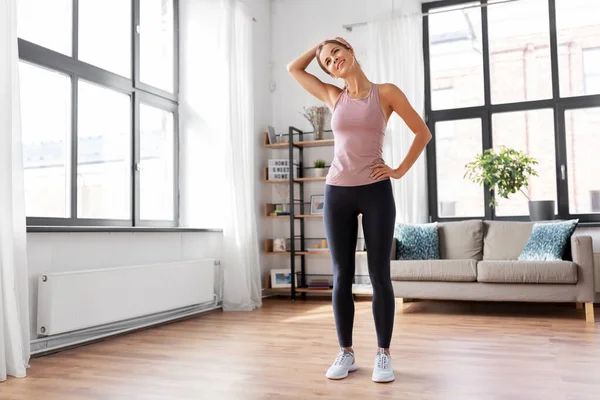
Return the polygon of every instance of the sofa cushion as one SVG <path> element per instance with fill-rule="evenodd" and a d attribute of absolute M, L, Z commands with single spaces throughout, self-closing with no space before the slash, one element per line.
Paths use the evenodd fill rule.
<path fill-rule="evenodd" d="M 464 260 L 403 260 L 391 261 L 391 276 L 392 280 L 401 281 L 433 281 L 456 282 L 472 282 L 476 281 L 477 261 L 470 259 Z"/>
<path fill-rule="evenodd" d="M 532 284 L 536 283 L 553 284 L 573 284 L 577 283 L 577 264 L 567 261 L 530 261 L 502 260 L 486 261 L 484 260 L 477 263 L 477 281 L 488 283 L 528 283 Z"/>
<path fill-rule="evenodd" d="M 503 221 L 484 221 L 483 222 L 484 231 L 483 246 L 483 260 L 517 260 L 528 240 L 534 224 L 533 222 Z"/>
<path fill-rule="evenodd" d="M 553 261 L 562 260 L 567 245 L 578 223 L 578 219 L 566 221 L 538 223 L 534 224 L 531 234 L 526 245 L 518 259 L 521 260 L 530 260 Z"/>
<path fill-rule="evenodd" d="M 462 221 L 439 223 L 438 227 L 439 245 L 439 254 L 441 259 L 470 259 L 481 260 L 483 257 L 483 222 L 480 220 L 466 220 Z"/>
<path fill-rule="evenodd" d="M 394 232 L 394 237 L 396 241 L 396 259 L 401 260 L 420 260 L 439 259 L 439 246 L 437 222 L 425 224 L 396 224 Z"/>

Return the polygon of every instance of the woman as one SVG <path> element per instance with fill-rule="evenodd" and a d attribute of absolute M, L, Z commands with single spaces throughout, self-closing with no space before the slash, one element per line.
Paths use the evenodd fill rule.
<path fill-rule="evenodd" d="M 369 81 L 356 59 L 353 48 L 342 38 L 324 41 L 288 64 L 287 69 L 294 79 L 305 89 L 328 106 L 332 112 L 331 124 L 335 140 L 334 158 L 326 178 L 324 213 L 325 230 L 331 253 L 334 281 L 332 302 L 338 338 L 341 349 L 325 376 L 331 379 L 342 379 L 357 369 L 352 344 L 354 305 L 352 286 L 355 269 L 355 254 L 358 224 L 357 215 L 362 214 L 363 229 L 367 250 L 369 273 L 373 288 L 373 310 L 378 342 L 378 347 L 372 379 L 377 382 L 389 382 L 395 379 L 389 350 L 394 322 L 395 300 L 390 273 L 390 257 L 396 212 L 390 178 L 399 179 L 411 168 L 431 138 L 428 127 L 409 103 L 402 91 L 393 84 L 375 84 Z M 387 122 L 395 111 L 416 135 L 404 160 L 395 168 L 388 167 L 382 159 L 383 143 Z M 326 74 L 345 81 L 344 89 L 323 82 L 305 70 L 315 57 Z"/>

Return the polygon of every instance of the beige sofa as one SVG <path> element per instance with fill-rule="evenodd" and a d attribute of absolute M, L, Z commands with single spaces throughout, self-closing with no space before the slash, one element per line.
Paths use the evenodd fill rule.
<path fill-rule="evenodd" d="M 525 246 L 532 231 L 533 222 L 465 220 L 438 224 L 440 260 L 395 260 L 395 239 L 392 252 L 391 273 L 395 294 L 397 298 L 488 301 L 567 302 L 585 303 L 587 322 L 594 323 L 593 304 L 595 297 L 592 237 L 573 235 L 564 257 L 573 261 L 517 261 L 518 257 Z"/>

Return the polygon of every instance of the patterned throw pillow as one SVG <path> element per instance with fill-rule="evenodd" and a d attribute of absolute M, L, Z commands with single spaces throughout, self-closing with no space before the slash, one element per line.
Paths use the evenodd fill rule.
<path fill-rule="evenodd" d="M 426 260 L 439 259 L 439 250 L 438 229 L 437 222 L 425 224 L 396 224 L 394 235 L 396 242 L 396 260 Z"/>
<path fill-rule="evenodd" d="M 571 237 L 577 226 L 578 219 L 573 220 L 545 223 L 535 223 L 530 236 L 526 245 L 519 257 L 518 260 L 528 260 L 549 261 L 562 260 L 564 252 Z"/>

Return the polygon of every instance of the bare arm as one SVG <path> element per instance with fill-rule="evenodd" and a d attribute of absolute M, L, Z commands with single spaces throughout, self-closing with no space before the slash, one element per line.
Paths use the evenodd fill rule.
<path fill-rule="evenodd" d="M 341 91 L 338 87 L 323 82 L 315 76 L 307 72 L 306 69 L 316 56 L 316 55 L 318 45 L 310 49 L 287 65 L 287 70 L 300 85 L 311 94 L 328 105 L 331 110 L 335 102 Z"/>
<path fill-rule="evenodd" d="M 386 166 L 375 166 L 372 175 L 375 179 L 383 176 L 387 176 L 398 179 L 402 177 L 413 166 L 431 139 L 432 136 L 426 124 L 409 102 L 404 93 L 396 86 L 392 84 L 383 84 L 380 88 L 380 93 L 383 106 L 388 109 L 387 112 L 396 112 L 403 120 L 409 128 L 415 135 L 415 137 L 404 159 L 397 168 L 393 170 Z"/>

